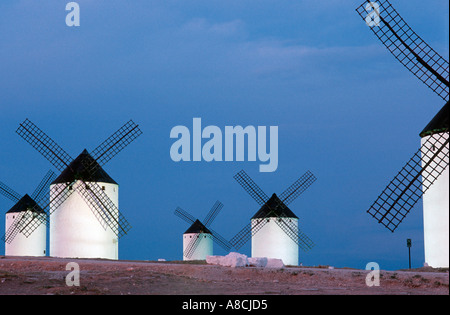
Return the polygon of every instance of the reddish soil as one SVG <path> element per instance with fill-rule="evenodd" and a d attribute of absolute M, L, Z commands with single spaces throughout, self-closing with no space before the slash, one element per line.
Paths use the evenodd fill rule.
<path fill-rule="evenodd" d="M 17 294 L 24 295 L 148 295 L 298 295 L 302 294 L 311 295 L 317 294 L 334 295 L 449 295 L 449 270 L 419 269 L 408 271 L 380 271 L 380 286 L 367 286 L 365 281 L 369 271 L 353 269 L 336 269 L 305 267 L 286 267 L 282 269 L 269 269 L 250 267 L 233 268 L 201 263 L 137 261 L 116 261 L 81 259 L 65 259 L 46 257 L 41 258 L 23 257 L 8 257 L 0 256 L 0 294 L 5 295 Z M 65 269 L 68 262 L 76 262 L 80 269 L 80 286 L 66 286 L 66 278 L 71 271 Z"/>

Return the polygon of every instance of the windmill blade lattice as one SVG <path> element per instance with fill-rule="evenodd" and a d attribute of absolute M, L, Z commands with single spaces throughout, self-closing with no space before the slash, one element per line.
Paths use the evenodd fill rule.
<path fill-rule="evenodd" d="M 76 186 L 75 189 L 85 201 L 96 217 L 100 224 L 106 229 L 108 225 L 111 229 L 119 238 L 127 234 L 131 227 L 127 220 L 124 217 L 116 206 L 97 183 L 93 182 L 88 183 L 83 181 Z"/>
<path fill-rule="evenodd" d="M 449 98 L 449 63 L 435 51 L 414 32 L 398 13 L 388 0 L 384 0 L 374 2 L 380 7 L 374 8 L 372 1 L 366 1 L 356 9 L 356 10 L 365 21 L 368 17 L 368 13 L 373 10 L 380 22 L 370 27 L 373 32 L 393 55 L 399 61 L 411 72 L 446 102 Z"/>
<path fill-rule="evenodd" d="M 132 142 L 139 136 L 143 133 L 142 132 L 137 124 L 136 124 L 131 120 L 124 125 L 120 128 L 112 135 L 106 139 L 103 143 L 93 150 L 91 155 L 98 164 L 98 165 L 103 166 Z M 92 165 L 88 168 L 94 173 L 96 169 Z"/>
<path fill-rule="evenodd" d="M 19 127 L 15 132 L 26 141 L 41 154 L 53 165 L 60 171 L 62 171 L 69 166 L 70 162 L 73 160 L 68 153 L 64 150 L 44 132 L 40 129 L 33 123 L 30 120 L 26 119 Z"/>
<path fill-rule="evenodd" d="M 216 201 L 216 202 L 208 213 L 204 220 L 203 219 L 203 224 L 207 227 L 209 227 L 216 217 L 223 207 L 223 205 L 220 201 Z"/>
<path fill-rule="evenodd" d="M 200 243 L 202 239 L 200 236 L 201 235 L 196 235 L 196 237 L 192 238 L 188 244 L 183 252 L 184 257 L 186 257 L 190 259 L 194 253 Z"/>
<path fill-rule="evenodd" d="M 178 207 L 177 207 L 174 213 L 176 215 L 186 221 L 186 222 L 191 224 L 195 222 L 195 217 L 194 217 L 184 210 L 182 208 Z"/>
<path fill-rule="evenodd" d="M 11 188 L 5 184 L 0 181 L 0 193 L 9 199 L 14 202 L 18 202 L 21 198 L 22 196 Z"/>
<path fill-rule="evenodd" d="M 444 133 L 436 134 L 429 138 L 413 156 L 388 185 L 367 211 L 371 215 L 380 223 L 393 232 L 403 220 L 417 202 L 449 165 L 449 142 L 448 133 Z M 422 166 L 424 160 L 428 162 Z"/>
<path fill-rule="evenodd" d="M 268 223 L 267 217 L 257 220 L 255 224 L 249 223 L 242 228 L 230 241 L 231 246 L 238 250 L 247 242 L 265 225 Z"/>
<path fill-rule="evenodd" d="M 49 193 L 49 189 L 48 188 L 52 182 L 56 179 L 56 175 L 53 171 L 49 170 L 48 172 L 38 185 L 33 193 L 32 192 L 31 198 L 34 200 L 41 200 L 44 195 Z"/>
<path fill-rule="evenodd" d="M 317 178 L 316 178 L 309 170 L 303 175 L 289 187 L 281 194 L 280 195 L 280 199 L 283 204 L 288 205 L 304 192 L 308 188 L 315 182 Z"/>
<path fill-rule="evenodd" d="M 305 234 L 296 226 L 284 218 L 278 217 L 280 218 L 275 219 L 276 224 L 305 252 L 311 249 L 315 246 L 312 240 Z"/>
<path fill-rule="evenodd" d="M 234 177 L 234 178 L 255 201 L 261 206 L 262 206 L 266 203 L 269 198 L 262 190 L 248 175 L 244 170 L 241 170 L 241 171 L 237 173 Z"/>

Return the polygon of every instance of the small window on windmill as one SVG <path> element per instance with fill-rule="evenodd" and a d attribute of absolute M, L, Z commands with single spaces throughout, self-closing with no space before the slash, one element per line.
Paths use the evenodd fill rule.
<path fill-rule="evenodd" d="M 69 185 L 68 190 L 72 190 L 72 186 L 70 186 Z"/>
<path fill-rule="evenodd" d="M 100 188 L 104 191 L 105 190 L 105 186 L 103 186 Z"/>

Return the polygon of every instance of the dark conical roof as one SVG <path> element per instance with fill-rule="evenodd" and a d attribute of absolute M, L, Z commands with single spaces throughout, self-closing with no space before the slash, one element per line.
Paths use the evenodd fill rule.
<path fill-rule="evenodd" d="M 252 219 L 269 217 L 277 217 L 298 218 L 278 197 L 275 193 L 272 196 L 260 209 L 252 218 Z"/>
<path fill-rule="evenodd" d="M 99 182 L 117 184 L 103 169 L 89 153 L 86 149 L 76 158 L 70 164 L 51 184 L 67 183 L 76 180 L 85 180 L 91 182 Z M 84 165 L 90 165 L 96 167 L 96 171 L 92 174 L 89 174 L 89 172 Z"/>
<path fill-rule="evenodd" d="M 197 219 L 188 229 L 184 234 L 193 233 L 204 233 L 213 234 Z"/>
<path fill-rule="evenodd" d="M 29 210 L 33 210 L 33 212 L 35 212 L 39 213 L 43 212 L 42 208 L 27 194 L 26 194 L 6 213 L 16 213 L 25 211 Z M 34 207 L 37 206 L 36 208 Z"/>
<path fill-rule="evenodd" d="M 450 130 L 449 129 L 449 124 L 450 126 L 449 119 L 450 114 L 449 107 L 449 102 L 447 102 L 442 108 L 433 118 L 424 129 L 420 134 L 420 137 L 423 137 L 437 133 L 439 133 Z"/>

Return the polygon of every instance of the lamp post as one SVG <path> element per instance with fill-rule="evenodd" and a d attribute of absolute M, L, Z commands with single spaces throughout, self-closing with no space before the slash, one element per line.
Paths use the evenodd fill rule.
<path fill-rule="evenodd" d="M 412 244 L 411 239 L 407 239 L 407 244 L 409 256 L 409 269 L 411 269 L 411 253 L 410 249 Z"/>

